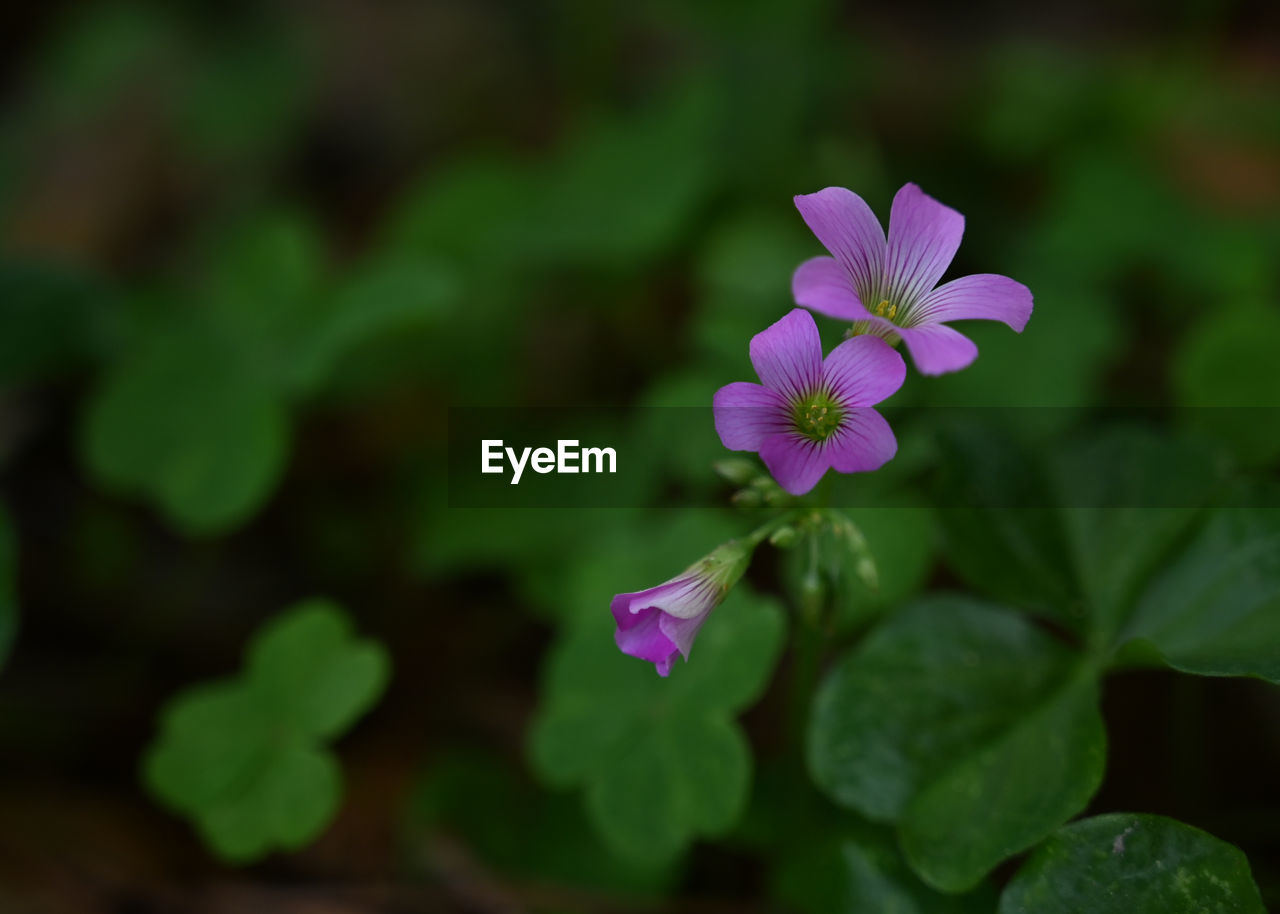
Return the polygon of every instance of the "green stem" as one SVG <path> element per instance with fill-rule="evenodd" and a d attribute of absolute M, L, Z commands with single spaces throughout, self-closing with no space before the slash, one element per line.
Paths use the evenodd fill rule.
<path fill-rule="evenodd" d="M 791 744 L 799 748 L 802 757 L 807 734 L 811 708 L 821 669 L 826 640 L 821 620 L 826 614 L 821 612 L 817 621 L 798 618 L 792 634 L 792 667 L 790 675 L 789 708 L 788 718 Z"/>
<path fill-rule="evenodd" d="M 766 522 L 741 538 L 753 549 L 779 529 L 796 518 L 800 511 L 795 509 L 785 511 Z"/>

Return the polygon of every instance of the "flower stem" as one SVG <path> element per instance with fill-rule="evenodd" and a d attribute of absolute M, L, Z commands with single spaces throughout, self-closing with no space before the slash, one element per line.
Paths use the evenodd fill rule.
<path fill-rule="evenodd" d="M 766 522 L 741 538 L 753 549 L 779 529 L 796 518 L 800 512 L 796 509 L 785 511 Z"/>

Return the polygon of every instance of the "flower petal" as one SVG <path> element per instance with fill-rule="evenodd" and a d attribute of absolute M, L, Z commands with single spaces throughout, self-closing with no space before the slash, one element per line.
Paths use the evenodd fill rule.
<path fill-rule="evenodd" d="M 625 628 L 621 620 L 615 634 L 615 641 L 618 647 L 623 653 L 654 663 L 659 674 L 665 677 L 669 674 L 673 658 L 678 649 L 677 645 L 662 629 L 661 623 L 665 616 L 659 609 L 647 609 Z"/>
<path fill-rule="evenodd" d="M 794 197 L 794 202 L 811 231 L 851 276 L 855 288 L 863 299 L 878 287 L 884 272 L 886 245 L 884 231 L 871 209 L 862 198 L 845 188 L 829 187 L 816 193 Z"/>
<path fill-rule="evenodd" d="M 911 354 L 916 367 L 922 374 L 937 375 L 965 368 L 976 359 L 978 352 L 976 344 L 963 334 L 944 324 L 927 324 L 922 326 L 900 329 L 899 333 Z"/>
<path fill-rule="evenodd" d="M 837 397 L 850 406 L 868 406 L 878 403 L 897 391 L 904 381 L 906 369 L 901 355 L 882 339 L 874 336 L 862 335 L 844 341 L 829 353 L 823 365 L 823 380 Z"/>
<path fill-rule="evenodd" d="M 620 626 L 627 627 L 634 623 L 623 620 L 652 608 L 683 618 L 688 618 L 707 612 L 719 601 L 714 584 L 703 575 L 687 571 L 664 583 L 640 592 L 617 594 L 611 602 L 611 609 Z"/>
<path fill-rule="evenodd" d="M 768 328 L 752 337 L 749 348 L 751 362 L 764 385 L 774 391 L 789 396 L 799 396 L 815 387 L 820 377 L 822 360 L 821 342 L 816 325 L 810 313 L 800 308 L 796 308 Z"/>
<path fill-rule="evenodd" d="M 691 618 L 685 619 L 667 615 L 660 620 L 659 627 L 684 658 L 687 660 L 694 641 L 701 627 L 710 614 L 709 610 L 702 614 Z"/>
<path fill-rule="evenodd" d="M 951 262 L 960 244 L 964 228 L 964 216 L 923 193 L 917 185 L 908 183 L 896 194 L 892 205 L 885 266 L 890 291 L 899 306 L 908 309 L 908 315 L 916 303 L 935 286 Z"/>
<path fill-rule="evenodd" d="M 828 442 L 829 458 L 833 469 L 841 473 L 864 472 L 877 470 L 895 456 L 897 449 L 897 442 L 891 427 L 879 412 L 869 407 L 853 409 L 845 418 L 839 430 Z"/>
<path fill-rule="evenodd" d="M 913 318 L 923 322 L 933 323 L 961 319 L 984 319 L 1001 321 L 1019 333 L 1023 330 L 1033 310 L 1033 296 L 1026 286 L 1008 277 L 996 274 L 977 274 L 959 278 L 943 285 L 926 294 L 913 311 Z"/>
<path fill-rule="evenodd" d="M 761 385 L 748 382 L 735 382 L 720 388 L 713 397 L 713 411 L 715 427 L 724 446 L 731 450 L 756 451 L 765 438 L 785 430 L 787 421 L 786 405 L 781 395 Z"/>
<path fill-rule="evenodd" d="M 856 293 L 850 273 L 832 257 L 816 257 L 802 263 L 793 274 L 792 283 L 793 296 L 796 303 L 828 316 L 849 321 L 861 320 L 870 316 Z"/>
<path fill-rule="evenodd" d="M 759 453 L 773 477 L 784 490 L 795 496 L 804 495 L 815 486 L 830 466 L 830 459 L 823 445 L 791 432 L 786 432 L 771 437 L 762 444 Z"/>

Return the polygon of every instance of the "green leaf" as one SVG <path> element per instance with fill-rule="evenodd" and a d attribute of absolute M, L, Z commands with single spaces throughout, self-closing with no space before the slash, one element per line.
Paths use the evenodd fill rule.
<path fill-rule="evenodd" d="M 326 312 L 304 336 L 293 355 L 290 388 L 309 392 L 325 380 L 338 360 L 349 350 L 381 335 L 442 321 L 459 302 L 461 295 L 458 276 L 446 263 L 421 257 L 380 258 L 357 270 L 338 290 Z"/>
<path fill-rule="evenodd" d="M 1072 446 L 1054 461 L 1053 470 L 1064 529 L 1079 586 L 1088 603 L 1093 643 L 1109 645 L 1130 609 L 1141 585 L 1189 528 L 1216 481 L 1215 462 L 1206 450 L 1144 430 L 1121 428 L 1094 435 Z"/>
<path fill-rule="evenodd" d="M 696 88 L 628 116 L 596 120 L 576 130 L 546 169 L 519 246 L 532 261 L 627 265 L 649 258 L 675 242 L 686 222 L 711 192 L 717 180 L 712 129 L 715 100 L 710 92 Z"/>
<path fill-rule="evenodd" d="M 326 827 L 336 813 L 341 800 L 341 776 L 337 763 L 328 752 L 301 745 L 292 745 L 277 748 L 242 789 L 203 810 L 199 822 L 201 832 L 213 850 L 229 861 L 250 862 L 276 847 L 287 850 L 297 849 L 310 841 Z"/>
<path fill-rule="evenodd" d="M 306 735 L 322 738 L 336 738 L 373 705 L 384 690 L 389 674 L 389 662 L 385 650 L 375 642 L 353 638 L 349 619 L 335 604 L 315 599 L 299 605 L 262 629 L 255 637 L 247 656 L 247 677 L 256 697 L 267 705 L 276 718 L 286 720 Z"/>
<path fill-rule="evenodd" d="M 526 222 L 536 184 L 526 164 L 503 155 L 472 153 L 440 167 L 431 169 L 417 186 L 409 191 L 390 223 L 384 245 L 395 253 L 415 257 L 446 257 L 491 270 L 507 268 L 518 252 L 514 249 L 522 227 Z"/>
<path fill-rule="evenodd" d="M 16 539 L 6 510 L 0 505 L 0 670 L 4 667 L 12 648 L 17 632 L 18 622 L 17 587 L 17 552 Z"/>
<path fill-rule="evenodd" d="M 145 774 L 148 785 L 157 796 L 174 810 L 196 815 L 217 804 L 222 797 L 240 789 L 240 785 L 252 780 L 264 762 L 265 744 L 271 727 L 252 690 L 237 678 L 198 685 L 183 692 L 165 708 L 161 720 L 161 741 L 152 747 L 145 759 Z"/>
<path fill-rule="evenodd" d="M 646 728 L 633 726 L 607 759 L 607 771 L 595 773 L 588 787 L 587 808 L 598 830 L 620 854 L 638 861 L 664 861 L 681 852 L 692 836 L 721 834 L 734 824 L 744 810 L 750 779 L 750 748 L 738 727 L 717 713 L 695 714 L 688 709 L 672 709 Z"/>
<path fill-rule="evenodd" d="M 1103 779 L 1106 736 L 1099 710 L 1096 680 L 1093 671 L 1086 669 L 1004 733 L 959 762 L 914 798 L 901 824 L 902 847 L 916 870 L 926 882 L 944 891 L 964 891 L 973 887 L 1001 861 L 1036 844 L 1061 824 L 1084 809 Z"/>
<path fill-rule="evenodd" d="M 1185 672 L 1218 676 L 1258 676 L 1280 684 L 1280 509 L 1269 507 L 1236 507 L 1216 509 L 1188 547 L 1153 578 L 1123 632 L 1120 640 L 1143 639 L 1151 643 L 1170 666 Z"/>
<path fill-rule="evenodd" d="M 953 425 L 940 429 L 940 471 L 937 483 L 938 514 L 947 562 L 971 587 L 1009 605 L 1027 607 L 1054 617 L 1074 630 L 1084 627 L 1085 613 L 1048 482 L 1029 448 L 1017 443 L 992 425 Z"/>
<path fill-rule="evenodd" d="M 85 419 L 82 449 L 91 471 L 106 485 L 125 494 L 140 494 L 157 504 L 179 528 L 193 535 L 226 531 L 249 517 L 269 495 L 283 468 L 289 435 L 283 408 L 272 392 L 246 373 L 236 350 L 216 336 L 193 327 L 158 330 L 111 368 L 90 399 Z"/>
<path fill-rule="evenodd" d="M 435 760 L 420 780 L 407 819 L 409 828 L 427 842 L 442 833 L 463 838 L 468 848 L 500 874 L 547 884 L 591 888 L 633 896 L 654 897 L 664 890 L 678 873 L 671 865 L 643 866 L 617 856 L 597 836 L 577 798 L 541 789 L 492 752 L 456 748 Z"/>
<path fill-rule="evenodd" d="M 192 819 L 211 849 L 230 862 L 249 862 L 275 849 L 297 849 L 317 836 L 335 816 L 341 797 L 340 767 L 324 744 L 366 711 L 385 687 L 387 662 L 381 646 L 352 638 L 347 618 L 333 605 L 313 600 L 296 606 L 268 624 L 249 648 L 246 670 L 239 677 L 193 686 L 173 699 L 160 718 L 160 732 L 143 759 L 143 777 L 150 791 L 166 806 Z"/>
<path fill-rule="evenodd" d="M 1166 914 L 1173 912 L 1214 912 L 1218 914 L 1264 914 L 1265 910 L 1245 856 L 1235 847 L 1197 829 L 1171 819 L 1152 815 L 1113 814 L 1082 820 L 1060 830 L 1041 846 L 1005 889 L 999 909 L 1000 914 Z"/>
<path fill-rule="evenodd" d="M 808 737 L 808 761 L 815 780 L 834 800 L 878 821 L 895 822 L 907 812 L 916 796 L 969 760 L 1005 738 L 1048 696 L 1065 674 L 1071 656 L 1065 648 L 1018 613 L 958 596 L 925 597 L 892 615 L 831 669 L 816 697 Z"/>
<path fill-rule="evenodd" d="M 1265 464 L 1280 455 L 1280 423 L 1275 420 L 1280 411 L 1280 375 L 1273 370 L 1274 354 L 1280 350 L 1280 315 L 1271 307 L 1256 307 L 1213 312 L 1188 332 L 1175 356 L 1174 381 L 1179 403 L 1190 408 L 1183 416 L 1188 423 L 1216 434 L 1232 445 L 1237 455 L 1245 462 Z"/>
<path fill-rule="evenodd" d="M 596 614 L 569 627 L 549 659 L 541 705 L 530 734 L 530 756 L 542 781 L 560 787 L 583 785 L 587 792 L 587 808 L 598 831 L 619 854 L 636 861 L 654 865 L 678 855 L 695 837 L 720 834 L 733 825 L 745 806 L 751 765 L 749 746 L 729 715 L 759 695 L 777 660 L 783 628 L 780 610 L 770 601 L 753 596 L 740 584 L 710 616 L 693 648 L 688 664 L 677 664 L 668 680 L 657 676 L 651 665 L 620 653 L 612 641 L 613 620 L 604 601 Z"/>
<path fill-rule="evenodd" d="M 811 914 L 987 914 L 995 907 L 996 893 L 987 885 L 965 895 L 943 895 L 923 884 L 907 865 L 895 843 L 888 837 L 880 837 L 868 832 L 854 838 L 828 839 L 785 855 L 775 890 L 790 908 Z"/>
<path fill-rule="evenodd" d="M 211 318 L 226 338 L 233 341 L 251 369 L 284 393 L 288 392 L 298 350 L 324 316 L 324 245 L 316 226 L 305 216 L 290 212 L 259 213 L 227 230 L 214 244 L 205 291 Z"/>

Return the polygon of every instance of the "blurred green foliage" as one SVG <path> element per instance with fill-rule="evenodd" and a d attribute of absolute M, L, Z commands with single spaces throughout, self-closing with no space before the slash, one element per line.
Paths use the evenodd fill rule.
<path fill-rule="evenodd" d="M 1278 314 L 1275 79 L 1249 65 L 1249 42 L 1215 32 L 1230 6 L 1188 9 L 1178 36 L 1034 39 L 987 23 L 972 46 L 894 27 L 827 1 L 611 6 L 564 0 L 549 15 L 452 3 L 360 16 L 353 29 L 334 10 L 112 3 L 57 8 L 12 65 L 18 77 L 0 131 L 0 464 L 14 525 L 0 513 L 0 661 L 14 638 L 17 559 L 40 626 L 4 672 L 34 693 L 30 718 L 45 716 L 46 669 L 75 668 L 81 694 L 109 693 L 70 643 L 93 605 L 138 669 L 173 655 L 223 664 L 233 622 L 173 625 L 224 594 L 333 581 L 416 668 L 425 631 L 467 689 L 420 674 L 401 698 L 436 709 L 492 680 L 510 714 L 505 741 L 471 722 L 440 725 L 401 838 L 454 830 L 497 876 L 656 898 L 687 889 L 744 892 L 735 877 L 767 867 L 776 902 L 799 911 L 978 911 L 995 907 L 990 869 L 1031 848 L 1004 895 L 1002 911 L 1085 909 L 1259 908 L 1238 853 L 1190 827 L 1147 816 L 1102 816 L 1064 827 L 1098 788 L 1104 745 L 1096 693 L 1105 673 L 1139 667 L 1280 681 L 1280 530 L 1252 480 L 1276 471 Z M 831 481 L 879 567 L 877 589 L 852 573 L 846 545 L 831 537 L 762 559 L 667 681 L 613 649 L 608 599 L 661 582 L 751 522 L 743 513 L 671 509 L 727 494 L 708 468 L 724 454 L 704 411 L 716 387 L 751 377 L 747 341 L 790 308 L 790 271 L 820 251 L 789 197 L 841 184 L 886 215 L 893 189 L 909 179 L 967 215 L 967 235 L 952 273 L 1008 273 L 1033 289 L 1037 310 L 1023 335 L 993 324 L 967 327 L 982 355 L 965 373 L 909 381 L 887 406 L 901 449 L 883 473 Z M 249 644 L 243 673 L 177 693 L 144 762 L 148 787 L 229 861 L 305 846 L 329 825 L 343 794 L 330 744 L 382 696 L 389 662 L 334 606 L 308 603 L 269 623 Z M 446 407 L 600 405 L 618 414 L 593 432 L 632 441 L 655 436 L 654 411 L 683 407 L 686 429 L 634 483 L 635 509 L 462 509 L 448 504 Z M 787 623 L 773 590 L 795 597 L 814 570 L 829 610 L 815 630 Z M 807 764 L 824 794 L 797 801 L 806 676 L 825 671 L 808 730 Z M 1104 415 L 1131 405 L 1161 409 L 1150 428 L 1096 433 Z M 1098 897 L 1080 872 L 1124 865 L 1135 894 Z M 158 673 L 120 703 L 151 708 L 169 686 Z M 737 871 L 697 845 L 710 837 L 747 859 Z M 500 630 L 466 626 L 488 604 L 505 612 Z M 967 424 L 966 406 L 1028 407 Z M 1260 883 L 1274 896 L 1280 873 L 1260 857 Z M 844 329 L 822 320 L 827 346 Z"/>
<path fill-rule="evenodd" d="M 145 782 L 157 798 L 175 811 L 192 818 L 210 849 L 228 860 L 246 863 L 277 849 L 295 849 L 313 840 L 329 824 L 340 804 L 342 790 L 340 766 L 327 747 L 373 705 L 386 687 L 390 666 L 385 650 L 377 643 L 352 637 L 350 622 L 340 608 L 323 601 L 310 601 L 289 609 L 258 632 L 248 647 L 244 672 L 238 677 L 194 686 L 176 696 L 161 714 L 161 733 L 144 758 Z"/>
<path fill-rule="evenodd" d="M 66 372 L 81 370 L 103 353 L 113 332 L 113 293 L 104 283 L 85 273 L 52 265 L 14 261 L 0 263 L 0 383 L 6 387 L 39 382 Z"/>
<path fill-rule="evenodd" d="M 679 873 L 670 860 L 656 865 L 641 863 L 613 853 L 608 844 L 600 841 L 576 796 L 546 791 L 501 763 L 489 753 L 476 749 L 463 749 L 434 762 L 423 775 L 406 818 L 410 834 L 447 830 L 460 835 L 480 854 L 486 864 L 519 877 L 650 898 L 661 897 Z"/>

